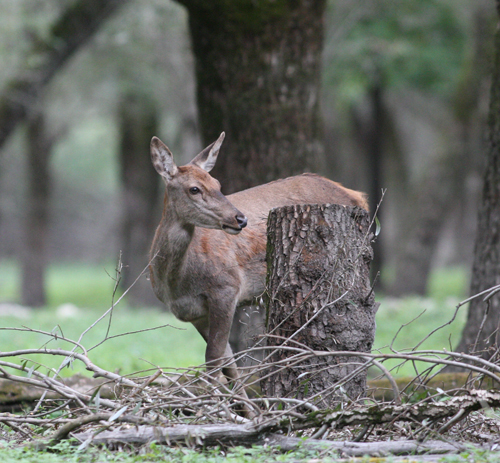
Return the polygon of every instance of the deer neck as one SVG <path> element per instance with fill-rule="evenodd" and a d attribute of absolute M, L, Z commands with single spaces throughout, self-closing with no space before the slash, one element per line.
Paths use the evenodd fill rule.
<path fill-rule="evenodd" d="M 172 287 L 181 280 L 182 269 L 185 262 L 187 252 L 194 236 L 195 226 L 181 222 L 173 209 L 165 208 L 163 216 L 157 230 L 151 253 L 152 263 L 153 270 L 156 278 Z"/>

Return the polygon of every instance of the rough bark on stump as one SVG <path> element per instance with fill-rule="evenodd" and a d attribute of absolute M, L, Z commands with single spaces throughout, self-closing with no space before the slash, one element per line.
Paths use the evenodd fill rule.
<path fill-rule="evenodd" d="M 369 280 L 369 264 L 373 257 L 369 236 L 369 217 L 367 212 L 359 208 L 336 205 L 297 205 L 273 209 L 268 218 L 267 279 L 267 310 L 266 333 L 283 338 L 269 337 L 267 341 L 268 346 L 280 346 L 285 338 L 292 338 L 286 344 L 293 347 L 295 341 L 317 350 L 370 352 L 374 340 L 376 304 Z M 315 359 L 282 369 L 273 367 L 271 376 L 262 380 L 262 388 L 265 395 L 277 397 L 310 397 L 329 388 L 329 396 L 322 394 L 318 399 L 321 406 L 331 406 L 339 397 L 338 391 L 333 391 L 331 387 L 355 370 L 363 361 L 354 356 Z M 351 399 L 364 395 L 366 387 L 366 371 L 353 376 L 342 388 Z M 271 362 L 281 361 L 292 355 L 289 351 L 277 350 L 271 356 Z"/>

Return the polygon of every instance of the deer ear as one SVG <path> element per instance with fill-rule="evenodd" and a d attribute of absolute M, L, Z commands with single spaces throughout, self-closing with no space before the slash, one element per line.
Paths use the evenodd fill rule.
<path fill-rule="evenodd" d="M 159 174 L 167 180 L 170 181 L 177 172 L 177 167 L 173 159 L 173 155 L 167 146 L 157 137 L 153 137 L 151 141 L 150 148 L 152 162 L 154 167 Z"/>
<path fill-rule="evenodd" d="M 190 163 L 196 165 L 201 168 L 207 172 L 210 172 L 214 166 L 216 162 L 219 151 L 225 137 L 225 133 L 223 131 L 218 139 L 213 143 L 200 152 Z"/>

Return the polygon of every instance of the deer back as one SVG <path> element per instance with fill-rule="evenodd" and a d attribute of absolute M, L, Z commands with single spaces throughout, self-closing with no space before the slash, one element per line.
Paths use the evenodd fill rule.
<path fill-rule="evenodd" d="M 229 235 L 219 230 L 196 228 L 186 261 L 186 272 L 196 274 L 198 282 L 205 281 L 209 284 L 235 284 L 239 286 L 238 303 L 249 302 L 264 291 L 266 268 L 265 256 L 266 250 L 266 230 L 269 211 L 273 208 L 297 204 L 321 204 L 328 203 L 357 206 L 368 210 L 366 198 L 362 193 L 348 189 L 337 183 L 315 174 L 304 174 L 272 182 L 229 195 L 227 199 L 248 218 L 248 226 L 237 235 Z M 199 275 L 200 266 L 213 276 L 210 282 Z"/>

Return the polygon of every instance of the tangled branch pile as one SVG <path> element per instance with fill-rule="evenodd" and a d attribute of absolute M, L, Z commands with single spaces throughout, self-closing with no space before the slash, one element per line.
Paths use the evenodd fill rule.
<path fill-rule="evenodd" d="M 241 385 L 215 384 L 212 376 L 208 377 L 202 368 L 179 371 L 155 369 L 142 376 L 124 376 L 104 370 L 91 361 L 81 340 L 73 341 L 52 333 L 36 331 L 52 338 L 59 338 L 74 345 L 72 350 L 42 348 L 0 353 L 0 401 L 5 409 L 20 403 L 31 403 L 31 410 L 0 413 L 0 422 L 15 432 L 3 432 L 3 437 L 45 448 L 64 439 L 75 438 L 82 449 L 90 445 L 104 444 L 115 448 L 143 445 L 154 441 L 166 445 L 186 445 L 195 447 L 263 444 L 290 450 L 299 446 L 348 456 L 367 455 L 441 453 L 459 452 L 472 445 L 482 449 L 495 450 L 500 436 L 500 417 L 495 411 L 500 405 L 500 392 L 490 389 L 500 384 L 500 367 L 497 363 L 469 355 L 446 351 L 416 350 L 386 354 L 370 353 L 314 351 L 296 342 L 278 347 L 290 351 L 288 357 L 280 362 L 265 362 L 243 369 L 242 381 L 250 398 L 241 393 Z M 292 397 L 272 398 L 259 396 L 259 380 L 280 368 L 290 368 L 312 357 L 352 357 L 355 367 L 352 373 L 330 387 L 303 400 Z M 368 382 L 371 387 L 366 397 L 352 400 L 343 394 L 343 386 L 352 376 L 369 369 L 373 378 L 377 369 L 382 377 Z M 406 384 L 396 381 L 384 364 L 388 359 L 428 365 L 426 369 Z M 27 360 L 32 354 L 61 357 L 61 368 L 43 373 Z M 71 362 L 81 362 L 93 377 L 60 378 L 60 370 Z M 441 370 L 449 366 L 462 368 L 466 373 L 454 376 L 461 384 L 447 385 Z M 338 398 L 336 409 L 321 409 L 316 405 L 331 394 Z M 240 357 L 250 357 L 266 347 L 257 347 L 241 353 Z M 252 409 L 255 415 L 252 419 L 242 416 L 241 410 Z M 22 331 L 35 331 L 23 327 Z"/>
<path fill-rule="evenodd" d="M 299 445 L 334 450 L 346 455 L 457 452 L 464 449 L 466 442 L 486 446 L 497 441 L 500 428 L 500 419 L 490 410 L 500 407 L 500 393 L 476 389 L 485 378 L 500 383 L 500 367 L 484 360 L 450 352 L 422 351 L 388 354 L 357 354 L 366 360 L 358 369 L 381 368 L 391 387 L 392 401 L 382 401 L 366 398 L 357 401 L 341 400 L 336 410 L 320 410 L 314 405 L 315 397 L 304 400 L 289 398 L 243 398 L 236 388 L 231 390 L 225 385 L 211 383 L 201 369 L 168 374 L 160 369 L 145 377 L 124 377 L 102 369 L 90 361 L 85 352 L 31 349 L 0 354 L 0 375 L 6 380 L 28 386 L 30 391 L 41 391 L 35 409 L 25 414 L 1 413 L 0 421 L 15 430 L 17 439 L 29 440 L 41 447 L 51 446 L 63 439 L 75 437 L 83 448 L 92 444 L 105 444 L 113 446 L 140 445 L 153 441 L 163 444 L 196 446 L 265 444 L 278 445 L 284 450 L 292 449 Z M 57 376 L 30 370 L 24 361 L 18 364 L 5 361 L 6 357 L 22 357 L 41 352 L 46 355 L 62 356 L 64 364 L 70 361 L 81 361 L 94 377 L 67 382 Z M 431 367 L 403 391 L 382 364 L 388 358 L 426 362 Z M 446 391 L 425 386 L 441 367 L 459 362 L 472 373 L 462 387 Z M 297 363 L 312 356 L 351 355 L 356 353 L 313 352 L 299 346 L 293 346 L 293 362 Z M 258 389 L 258 378 L 264 376 L 269 366 L 264 364 L 249 371 L 244 379 L 248 390 Z M 257 416 L 250 420 L 239 415 L 244 403 L 255 411 Z M 342 392 L 342 381 L 323 393 L 327 395 Z M 297 437 L 310 436 L 306 441 Z"/>

